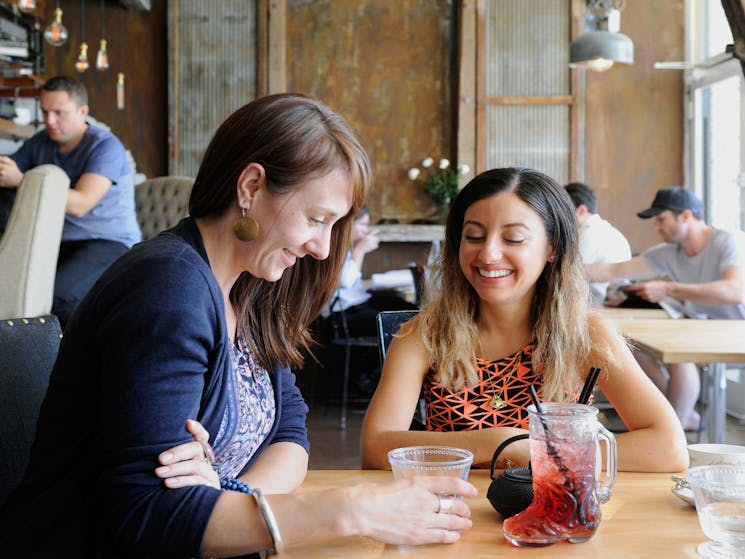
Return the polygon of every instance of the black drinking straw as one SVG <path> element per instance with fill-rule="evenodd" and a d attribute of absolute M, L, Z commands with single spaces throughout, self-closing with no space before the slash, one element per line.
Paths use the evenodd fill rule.
<path fill-rule="evenodd" d="M 546 446 L 548 453 L 553 459 L 560 471 L 562 471 L 565 475 L 565 481 L 569 484 L 568 469 L 563 460 L 557 451 L 550 439 L 550 431 L 548 425 L 543 416 L 543 409 L 538 398 L 534 385 L 530 384 L 530 392 L 533 403 L 539 415 L 540 420 L 545 433 L 546 433 Z"/>
<path fill-rule="evenodd" d="M 535 388 L 533 384 L 531 384 L 530 387 L 530 392 L 533 403 L 536 408 L 537 412 L 542 414 L 543 410 L 538 398 Z M 545 424 L 544 422 L 544 426 L 545 428 Z M 546 429 L 547 431 L 547 426 Z"/>
<path fill-rule="evenodd" d="M 583 387 L 579 397 L 577 401 L 580 404 L 588 404 L 598 379 L 601 369 L 595 367 L 591 367 L 589 372 L 587 376 Z"/>

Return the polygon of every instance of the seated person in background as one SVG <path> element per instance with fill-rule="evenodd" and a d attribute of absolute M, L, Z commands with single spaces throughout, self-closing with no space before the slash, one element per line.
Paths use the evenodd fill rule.
<path fill-rule="evenodd" d="M 190 215 L 169 231 L 134 247 L 114 263 L 93 286 L 69 321 L 41 410 L 28 468 L 20 485 L 0 508 L 0 548 L 8 557 L 193 557 L 234 556 L 321 538 L 362 534 L 390 543 L 414 544 L 456 541 L 471 524 L 466 501 L 438 495 L 476 496 L 473 485 L 450 476 L 355 486 L 312 494 L 286 495 L 303 481 L 308 462 L 307 410 L 289 367 L 300 368 L 311 339 L 307 327 L 333 295 L 344 258 L 353 214 L 360 208 L 372 179 L 367 155 L 344 121 L 319 102 L 299 95 L 275 95 L 257 99 L 233 113 L 215 134 L 204 155 L 189 202 Z M 276 528 L 265 513 L 244 484 L 263 489 L 276 519 Z M 214 459 L 207 443 L 211 433 Z"/>
<path fill-rule="evenodd" d="M 81 82 L 65 76 L 58 76 L 50 79 L 41 87 L 40 102 L 45 128 L 27 141 L 11 156 L 0 156 L 0 186 L 15 189 L 20 186 L 25 171 L 42 164 L 53 164 L 62 168 L 70 178 L 71 183 L 66 206 L 66 214 L 56 272 L 52 313 L 57 315 L 63 328 L 79 302 L 104 270 L 118 257 L 141 238 L 135 212 L 133 182 L 124 147 L 118 138 L 108 130 L 87 124 L 85 119 L 89 111 L 87 90 Z M 13 197 L 2 196 L 3 203 L 12 205 Z M 1 223 L 0 230 L 4 230 L 6 223 Z"/>
<path fill-rule="evenodd" d="M 552 178 L 531 169 L 507 168 L 487 171 L 475 177 L 459 193 L 450 207 L 443 253 L 434 274 L 442 289 L 425 291 L 422 313 L 405 324 L 389 346 L 379 385 L 366 412 L 362 428 L 362 468 L 388 468 L 387 451 L 400 446 L 435 444 L 467 448 L 475 454 L 474 464 L 487 468 L 498 445 L 511 436 L 525 432 L 528 425 L 527 407 L 531 402 L 530 388 L 533 384 L 543 401 L 575 401 L 591 366 L 602 368 L 598 383 L 630 431 L 617 435 L 619 470 L 680 472 L 688 463 L 685 436 L 670 404 L 644 374 L 622 337 L 606 318 L 590 308 L 587 283 L 579 257 L 576 221 L 570 197 Z M 506 459 L 525 466 L 529 459 L 529 443 L 525 440 L 507 446 L 497 467 L 505 467 Z M 427 431 L 408 431 L 421 389 L 426 402 Z"/>
<path fill-rule="evenodd" d="M 352 226 L 352 248 L 348 253 L 339 281 L 338 297 L 333 305 L 332 312 L 344 311 L 350 336 L 375 336 L 377 331 L 376 324 L 377 314 L 382 311 L 394 310 L 417 309 L 416 305 L 410 303 L 393 290 L 368 290 L 361 278 L 361 271 L 365 256 L 379 247 L 379 240 L 376 231 L 370 228 L 370 216 L 368 207 L 364 207 L 358 215 Z"/>
<path fill-rule="evenodd" d="M 582 263 L 607 262 L 617 262 L 629 260 L 631 256 L 631 249 L 625 236 L 597 213 L 597 200 L 595 192 L 585 183 L 575 182 L 564 186 L 574 205 L 579 232 L 579 252 Z M 591 282 L 590 289 L 593 306 L 602 306 L 605 299 L 608 286 L 608 282 Z"/>
<path fill-rule="evenodd" d="M 655 229 L 664 242 L 650 248 L 626 262 L 589 264 L 586 268 L 590 281 L 609 281 L 621 279 L 648 280 L 625 288 L 637 294 L 647 301 L 656 302 L 668 297 L 684 301 L 689 314 L 702 318 L 745 319 L 745 300 L 739 244 L 733 233 L 706 225 L 702 219 L 703 205 L 693 192 L 678 185 L 657 191 L 651 207 L 637 214 L 642 219 L 654 218 Z M 694 408 L 700 393 L 699 371 L 694 363 L 668 364 L 664 366 L 646 353 L 637 352 L 637 357 L 645 371 L 668 397 L 685 429 L 698 429 L 701 418 Z M 670 280 L 655 279 L 666 275 Z"/>

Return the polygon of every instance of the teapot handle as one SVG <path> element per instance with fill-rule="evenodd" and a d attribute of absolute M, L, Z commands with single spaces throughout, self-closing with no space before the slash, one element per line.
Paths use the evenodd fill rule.
<path fill-rule="evenodd" d="M 506 447 L 513 442 L 520 440 L 528 439 L 530 435 L 526 433 L 513 436 L 506 439 L 498 446 L 494 453 L 491 462 L 490 473 L 490 477 L 493 481 L 495 467 L 498 457 L 505 447 Z"/>

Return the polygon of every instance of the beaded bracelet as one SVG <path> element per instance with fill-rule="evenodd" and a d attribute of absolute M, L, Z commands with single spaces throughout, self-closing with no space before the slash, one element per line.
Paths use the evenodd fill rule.
<path fill-rule="evenodd" d="M 249 485 L 234 478 L 230 478 L 232 479 L 221 480 L 221 489 L 226 490 L 240 492 L 250 494 L 252 494 L 252 489 Z"/>
<path fill-rule="evenodd" d="M 273 554 L 278 555 L 283 551 L 284 547 L 277 523 L 272 511 L 261 490 L 257 488 L 251 488 L 249 485 L 234 478 L 221 481 L 221 486 L 223 490 L 235 491 L 250 494 L 254 499 L 259 509 L 273 543 Z"/>

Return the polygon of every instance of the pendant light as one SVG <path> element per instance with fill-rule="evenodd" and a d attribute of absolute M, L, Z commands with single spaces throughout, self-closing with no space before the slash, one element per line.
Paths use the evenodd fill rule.
<path fill-rule="evenodd" d="M 633 64 L 634 54 L 634 46 L 630 38 L 620 32 L 620 12 L 625 4 L 625 0 L 586 0 L 585 32 L 575 39 L 570 45 L 570 67 L 582 68 L 600 72 L 609 70 L 615 63 Z"/>
<path fill-rule="evenodd" d="M 80 45 L 80 50 L 75 65 L 76 70 L 81 73 L 85 72 L 89 67 L 89 62 L 87 54 L 88 52 L 88 45 L 84 40 Z"/>
<path fill-rule="evenodd" d="M 104 7 L 104 0 L 100 0 L 101 14 L 101 37 L 99 50 L 96 59 L 96 69 L 100 71 L 106 71 L 109 67 L 109 60 L 107 52 L 107 42 L 105 38 L 105 30 Z"/>
<path fill-rule="evenodd" d="M 35 10 L 36 6 L 36 0 L 18 0 L 18 8 L 23 12 L 27 13 L 31 13 Z"/>
<path fill-rule="evenodd" d="M 89 68 L 88 51 L 88 46 L 85 40 L 85 0 L 81 0 L 80 6 L 81 14 L 81 32 L 80 30 L 81 39 L 80 50 L 75 65 L 76 70 L 81 73 L 85 72 Z"/>
<path fill-rule="evenodd" d="M 120 72 L 119 71 L 117 79 L 116 97 L 118 110 L 125 110 L 125 88 L 124 73 Z"/>
<path fill-rule="evenodd" d="M 121 71 L 117 75 L 116 96 L 116 108 L 121 111 L 125 109 L 125 74 Z M 120 70 L 121 70 L 122 66 L 121 62 L 123 58 L 122 53 L 122 33 L 123 25 L 118 26 L 119 33 L 117 37 L 117 50 L 116 55 L 118 58 L 118 63 Z M 123 17 L 121 10 L 119 13 L 119 18 Z"/>
<path fill-rule="evenodd" d="M 44 38 L 47 43 L 54 47 L 58 47 L 63 45 L 67 42 L 68 36 L 68 29 L 63 25 L 62 20 L 63 13 L 59 5 L 59 0 L 56 0 L 56 8 L 54 11 L 54 20 L 46 28 L 44 32 Z"/>

